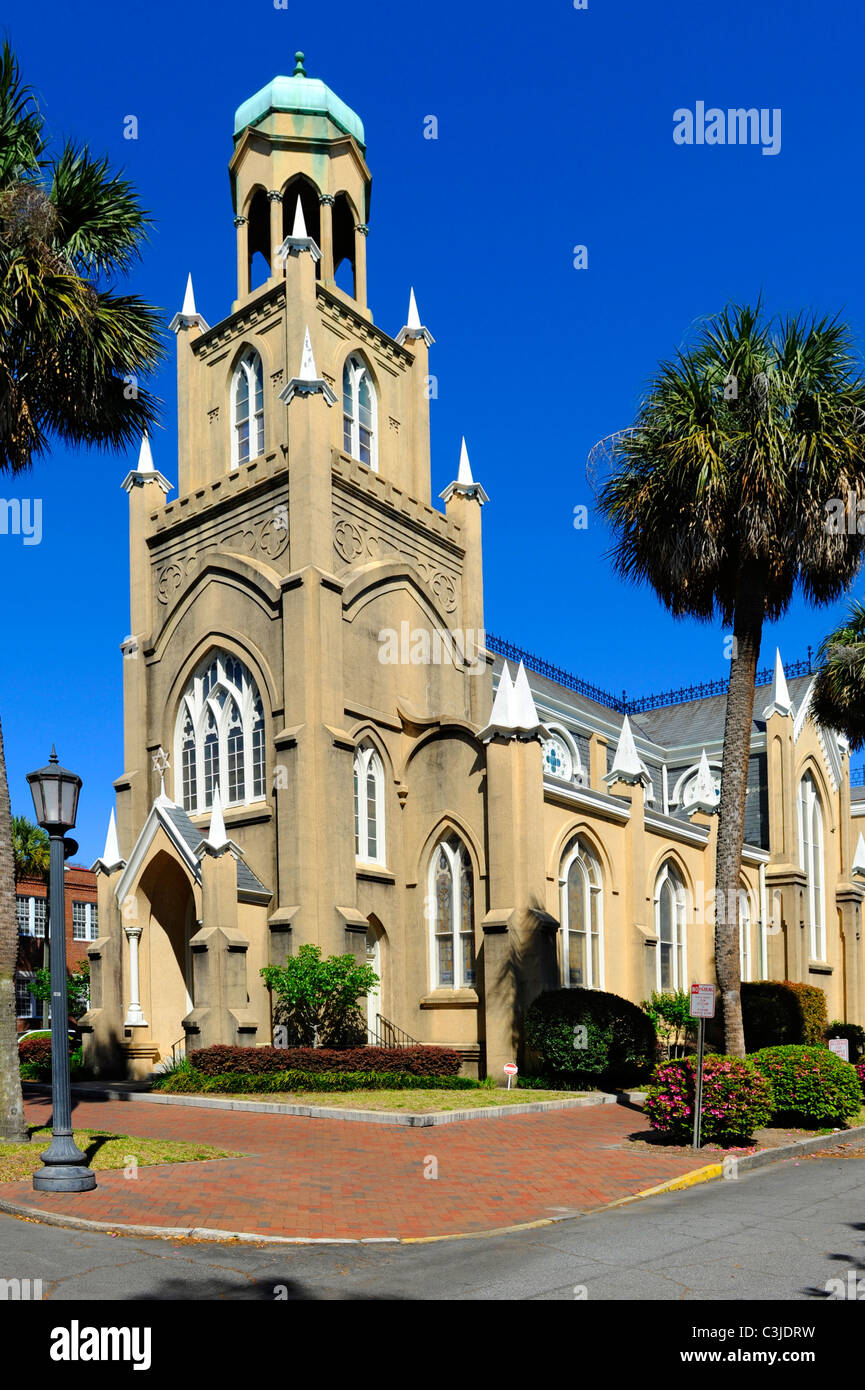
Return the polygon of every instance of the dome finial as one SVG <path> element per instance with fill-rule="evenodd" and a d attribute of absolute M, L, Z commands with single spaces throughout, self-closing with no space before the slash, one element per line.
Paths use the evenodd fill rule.
<path fill-rule="evenodd" d="M 303 65 L 305 54 L 301 51 L 296 51 L 295 55 L 296 65 L 293 76 L 308 76 Z"/>

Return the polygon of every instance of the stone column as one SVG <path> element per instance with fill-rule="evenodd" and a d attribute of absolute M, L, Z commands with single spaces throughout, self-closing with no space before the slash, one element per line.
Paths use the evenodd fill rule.
<path fill-rule="evenodd" d="M 334 197 L 329 194 L 324 194 L 319 197 L 320 211 L 320 231 L 322 260 L 321 265 L 321 281 L 323 285 L 332 286 L 334 278 L 333 231 L 333 217 Z"/>
<path fill-rule="evenodd" d="M 271 278 L 278 279 L 282 272 L 282 264 L 278 255 L 278 250 L 283 240 L 283 204 L 282 193 L 277 190 L 270 190 L 267 195 L 270 207 L 270 254 Z"/>
<path fill-rule="evenodd" d="M 130 1003 L 124 1023 L 124 1027 L 147 1026 L 140 1004 L 139 957 L 139 943 L 143 929 L 136 925 L 124 925 L 124 930 L 129 946 L 129 985 Z"/>
<path fill-rule="evenodd" d="M 367 304 L 366 244 L 366 240 L 369 230 L 368 225 L 360 223 L 355 225 L 355 299 L 362 308 L 366 308 Z"/>
<path fill-rule="evenodd" d="M 236 229 L 237 251 L 237 301 L 243 300 L 249 294 L 250 274 L 248 251 L 248 242 L 247 219 L 243 216 L 238 216 L 233 220 Z"/>

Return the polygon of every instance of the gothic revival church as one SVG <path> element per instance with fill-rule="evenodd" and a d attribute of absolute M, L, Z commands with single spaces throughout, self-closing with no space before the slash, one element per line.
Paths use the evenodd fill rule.
<path fill-rule="evenodd" d="M 123 649 L 125 762 L 98 876 L 100 938 L 90 944 L 93 1007 L 84 1020 L 86 1053 L 97 1074 L 142 1076 L 185 1047 L 272 1042 L 271 1000 L 259 971 L 311 943 L 373 963 L 381 984 L 367 1004 L 370 1033 L 457 1047 L 467 1073 L 501 1076 L 504 1063 L 518 1058 L 521 1013 L 540 989 L 563 984 L 603 988 L 633 998 L 714 978 L 710 889 L 725 706 L 722 696 L 632 711 L 580 682 L 508 662 L 483 639 L 482 508 L 488 499 L 463 452 L 440 509 L 430 498 L 429 335 L 411 294 L 407 323 L 393 336 L 376 325 L 367 302 L 366 248 L 371 187 L 361 120 L 323 82 L 306 76 L 300 54 L 294 75 L 276 78 L 237 110 L 230 172 L 237 244 L 237 296 L 227 317 L 211 328 L 196 310 L 191 283 L 174 321 L 178 367 L 177 499 L 144 440 L 137 466 L 128 476 L 132 625 Z M 831 1017 L 865 1018 L 861 907 L 865 884 L 865 845 L 853 833 L 865 800 L 851 799 L 846 745 L 809 721 L 810 676 L 787 680 L 779 658 L 767 688 L 757 691 L 739 913 L 742 978 L 795 978 L 824 987 Z"/>

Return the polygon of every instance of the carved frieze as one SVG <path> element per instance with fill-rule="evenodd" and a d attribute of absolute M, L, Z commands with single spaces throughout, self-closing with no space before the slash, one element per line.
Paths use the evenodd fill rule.
<path fill-rule="evenodd" d="M 411 561 L 445 612 L 452 613 L 457 609 L 459 576 L 445 566 L 437 556 L 428 553 L 419 538 L 389 534 L 385 527 L 360 516 L 337 516 L 334 525 L 334 548 L 343 565 L 355 565 L 369 559 L 378 560 L 401 557 Z"/>
<path fill-rule="evenodd" d="M 168 606 L 177 593 L 204 564 L 209 553 L 216 549 L 258 557 L 271 562 L 282 556 L 289 546 L 288 509 L 285 504 L 269 505 L 266 510 L 239 521 L 235 518 L 226 518 L 223 525 L 208 528 L 206 535 L 196 535 L 174 549 L 170 557 L 155 565 L 155 590 L 158 603 Z"/>

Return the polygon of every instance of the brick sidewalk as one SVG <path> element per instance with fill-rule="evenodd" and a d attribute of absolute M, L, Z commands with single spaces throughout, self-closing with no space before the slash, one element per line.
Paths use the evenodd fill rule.
<path fill-rule="evenodd" d="M 0 1198 L 43 1211 L 112 1223 L 237 1231 L 272 1236 L 337 1238 L 437 1236 L 473 1232 L 590 1210 L 700 1167 L 706 1160 L 657 1150 L 635 1151 L 623 1143 L 629 1134 L 649 1129 L 639 1112 L 611 1105 L 421 1130 L 264 1114 L 90 1100 L 73 1102 L 74 1126 L 161 1139 L 189 1139 L 245 1153 L 245 1158 L 139 1168 L 137 1180 L 125 1179 L 121 1169 L 100 1173 L 95 1193 L 55 1195 L 34 1192 L 30 1180 L 0 1184 Z M 48 1097 L 26 1101 L 28 1122 L 46 1124 L 51 1116 Z M 437 1179 L 423 1176 L 437 1166 Z"/>

